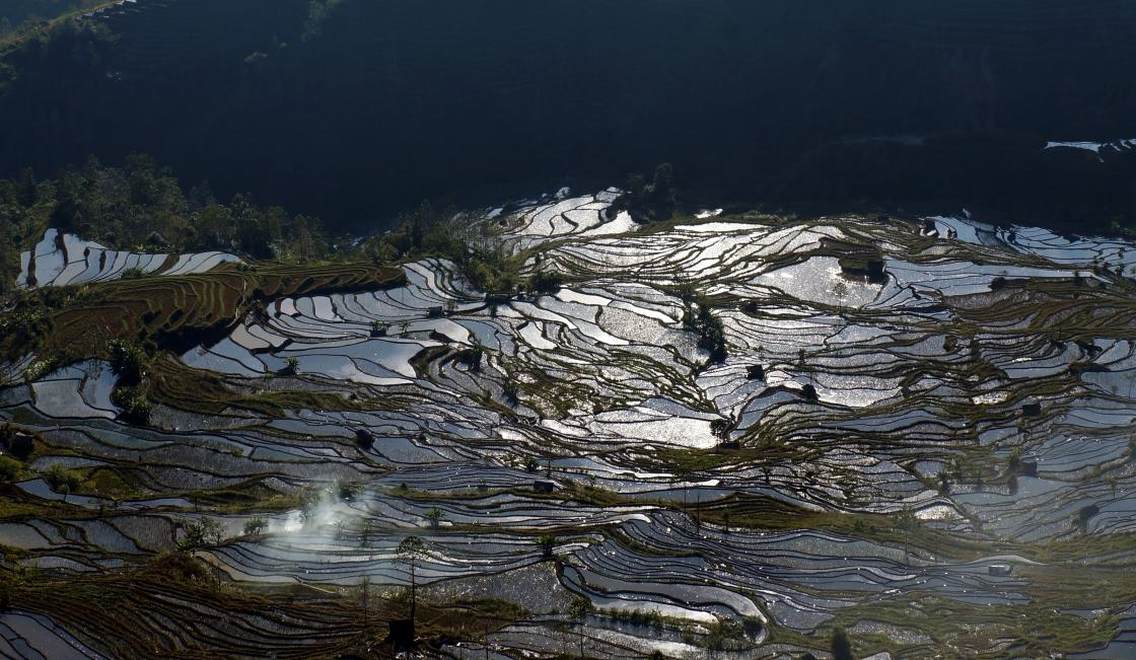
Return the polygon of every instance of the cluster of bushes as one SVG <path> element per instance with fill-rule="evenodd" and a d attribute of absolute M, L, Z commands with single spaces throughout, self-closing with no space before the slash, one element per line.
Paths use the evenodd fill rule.
<path fill-rule="evenodd" d="M 317 219 L 289 214 L 279 207 L 260 207 L 245 195 L 237 195 L 227 202 L 218 201 L 204 184 L 186 191 L 169 170 L 158 166 L 150 157 L 137 155 L 128 157 L 123 167 L 109 167 L 92 158 L 80 167 L 67 169 L 55 180 L 39 180 L 29 169 L 14 179 L 0 180 L 0 285 L 0 292 L 12 287 L 19 271 L 19 251 L 33 244 L 49 226 L 115 247 L 124 249 L 186 252 L 215 250 L 234 251 L 260 258 L 293 263 L 324 259 L 334 252 L 330 238 Z"/>
<path fill-rule="evenodd" d="M 149 422 L 152 408 L 149 398 L 149 364 L 150 356 L 142 345 L 119 339 L 111 341 L 109 353 L 111 367 L 117 377 L 117 381 L 111 397 L 113 403 L 122 409 L 121 418 L 129 423 L 144 425 Z"/>
<path fill-rule="evenodd" d="M 394 229 L 368 239 L 354 248 L 339 250 L 317 219 L 299 215 L 294 216 L 277 207 L 259 207 L 242 194 L 223 204 L 215 199 L 205 184 L 186 190 L 168 169 L 160 167 L 148 156 L 137 155 L 128 157 L 123 167 L 104 166 L 94 157 L 80 167 L 69 168 L 54 180 L 40 180 L 28 169 L 16 178 L 0 180 L 0 294 L 11 292 L 20 270 L 20 252 L 33 246 L 50 226 L 111 247 L 141 251 L 186 252 L 221 250 L 289 263 L 302 263 L 336 257 L 365 257 L 379 265 L 432 256 L 452 260 L 473 286 L 486 292 L 511 294 L 523 290 L 554 294 L 564 282 L 558 272 L 543 269 L 528 281 L 519 274 L 524 258 L 510 254 L 491 241 L 477 241 L 454 208 L 435 206 L 427 202 L 400 217 Z M 33 315 L 5 314 L 5 323 L 14 327 L 15 332 L 33 331 L 42 318 Z M 639 191 L 649 199 L 656 198 L 654 183 Z M 138 278 L 145 274 L 135 269 L 123 273 L 123 278 Z"/>
<path fill-rule="evenodd" d="M 178 542 L 178 550 L 189 551 L 219 545 L 224 539 L 224 529 L 220 522 L 212 518 L 204 517 L 187 522 L 183 527 L 184 533 Z"/>
<path fill-rule="evenodd" d="M 60 464 L 53 464 L 41 474 L 43 478 L 56 492 L 69 493 L 73 492 L 79 489 L 83 482 L 83 478 L 81 473 L 66 468 Z"/>
<path fill-rule="evenodd" d="M 34 437 L 29 434 L 19 432 L 12 424 L 5 423 L 0 429 L 0 448 L 7 454 L 15 457 L 22 461 L 26 461 L 31 455 L 34 450 Z"/>
<path fill-rule="evenodd" d="M 533 291 L 547 295 L 551 295 L 557 293 L 563 285 L 563 278 L 559 272 L 550 270 L 542 270 L 535 273 L 531 279 L 531 287 Z"/>
<path fill-rule="evenodd" d="M 0 483 L 9 483 L 17 480 L 22 475 L 24 468 L 22 463 L 15 459 L 5 455 L 0 455 Z"/>
<path fill-rule="evenodd" d="M 479 290 L 492 293 L 512 294 L 524 289 L 546 294 L 556 293 L 563 284 L 563 277 L 553 270 L 541 270 L 530 279 L 523 278 L 519 272 L 524 260 L 521 256 L 509 255 L 500 244 L 480 241 L 469 233 L 465 218 L 452 208 L 438 208 L 428 202 L 423 202 L 413 211 L 402 216 L 394 229 L 368 239 L 360 248 L 374 263 L 391 264 L 403 260 L 430 257 L 444 258 L 454 263 L 472 286 Z"/>
<path fill-rule="evenodd" d="M 662 615 L 656 610 L 641 610 L 637 609 L 633 610 L 614 609 L 603 611 L 605 615 L 616 621 L 636 625 L 647 626 L 659 630 L 664 628 L 666 621 Z"/>
<path fill-rule="evenodd" d="M 51 326 L 47 308 L 37 296 L 23 295 L 10 300 L 10 306 L 0 314 L 0 355 L 10 361 L 15 360 L 38 347 L 41 339 L 47 332 Z"/>
<path fill-rule="evenodd" d="M 94 286 L 75 287 L 49 287 L 11 292 L 0 303 L 0 362 L 14 362 L 31 353 L 38 353 L 44 338 L 49 335 L 53 327 L 52 317 L 54 313 L 72 304 L 96 302 L 101 298 L 102 292 Z M 41 354 L 41 358 L 26 369 L 25 378 L 33 380 L 55 366 L 56 359 L 68 356 Z M 0 383 L 4 382 L 4 375 L 0 372 Z"/>
<path fill-rule="evenodd" d="M 27 463 L 35 450 L 35 438 L 32 434 L 18 430 L 10 424 L 5 423 L 0 429 L 0 483 L 9 483 L 34 475 Z M 67 494 L 77 491 L 85 481 L 81 472 L 67 468 L 57 462 L 44 470 L 39 475 L 54 491 Z"/>
<path fill-rule="evenodd" d="M 472 286 L 482 291 L 494 293 L 513 293 L 524 287 L 524 282 L 519 273 L 519 260 L 507 256 L 501 248 L 490 250 L 480 250 L 464 255 L 457 262 L 463 273 Z"/>
<path fill-rule="evenodd" d="M 698 334 L 699 338 L 698 347 L 708 352 L 710 363 L 721 363 L 725 361 L 728 355 L 724 326 L 721 320 L 712 314 L 711 305 L 708 299 L 698 293 L 691 287 L 687 286 L 682 288 L 679 293 L 686 307 L 684 312 L 683 323 L 685 328 Z"/>
<path fill-rule="evenodd" d="M 456 354 L 456 360 L 466 366 L 471 372 L 478 373 L 481 371 L 481 363 L 484 356 L 484 351 L 479 345 L 472 348 L 463 349 Z"/>
<path fill-rule="evenodd" d="M 257 516 L 245 522 L 243 529 L 245 536 L 258 536 L 264 533 L 268 528 L 268 522 L 263 516 Z"/>

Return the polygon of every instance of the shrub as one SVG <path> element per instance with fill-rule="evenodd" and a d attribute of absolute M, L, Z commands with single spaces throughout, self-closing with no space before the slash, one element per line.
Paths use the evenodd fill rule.
<path fill-rule="evenodd" d="M 673 215 L 677 202 L 677 191 L 675 187 L 673 167 L 667 162 L 656 167 L 652 180 L 648 182 L 644 176 L 638 174 L 630 176 L 627 184 L 628 192 L 615 203 L 610 211 L 628 210 L 636 221 L 649 222 L 667 220 Z"/>
<path fill-rule="evenodd" d="M 709 633 L 702 639 L 702 645 L 706 650 L 714 651 L 735 650 L 739 643 L 744 637 L 744 628 L 735 621 L 720 621 L 716 624 L 711 626 Z"/>
<path fill-rule="evenodd" d="M 1091 519 L 1100 513 L 1100 508 L 1094 504 L 1090 504 L 1079 509 L 1075 518 L 1074 524 L 1080 531 L 1085 532 Z"/>
<path fill-rule="evenodd" d="M 687 306 L 682 322 L 687 329 L 696 332 L 699 336 L 698 347 L 709 352 L 710 363 L 723 363 L 727 357 L 727 349 L 724 326 L 720 319 L 712 315 L 710 302 L 696 293 L 690 294 L 684 291 L 679 291 Z"/>
<path fill-rule="evenodd" d="M 207 583 L 212 581 L 210 574 L 202 561 L 196 559 L 183 551 L 175 551 L 173 552 L 163 552 L 154 557 L 145 567 L 146 572 L 166 580 L 194 583 Z"/>
<path fill-rule="evenodd" d="M 665 623 L 663 617 L 658 611 L 652 610 L 637 610 L 613 610 L 605 613 L 615 620 L 636 625 L 648 626 L 657 629 L 662 629 Z"/>
<path fill-rule="evenodd" d="M 459 264 L 463 274 L 476 289 L 492 293 L 512 293 L 516 291 L 521 282 L 518 272 L 519 265 L 518 260 L 506 255 L 503 249 L 498 248 L 492 251 L 485 250 L 477 252 L 471 255 L 464 255 Z"/>
<path fill-rule="evenodd" d="M 9 424 L 5 424 L 0 430 L 0 439 L 7 448 L 8 453 L 20 460 L 25 461 L 28 459 L 34 450 L 34 437 L 30 434 L 18 432 L 15 427 Z"/>
<path fill-rule="evenodd" d="M 538 541 L 542 550 L 542 556 L 546 559 L 552 558 L 556 542 L 555 536 L 548 534 L 544 534 L 539 537 Z"/>
<path fill-rule="evenodd" d="M 554 294 L 560 290 L 563 284 L 563 279 L 559 272 L 553 271 L 540 271 L 533 276 L 531 282 L 532 289 L 537 292 L 548 295 Z"/>
<path fill-rule="evenodd" d="M 142 426 L 149 423 L 152 412 L 152 405 L 149 401 L 145 387 L 139 386 L 128 386 L 126 387 L 117 387 L 113 390 L 111 398 L 113 403 L 122 409 L 120 419 L 129 423 Z"/>
<path fill-rule="evenodd" d="M 340 500 L 347 501 L 351 501 L 363 492 L 363 485 L 356 483 L 342 482 L 338 484 L 338 496 Z"/>
<path fill-rule="evenodd" d="M 294 357 L 288 357 L 285 362 L 285 366 L 279 371 L 280 375 L 293 376 L 298 374 L 299 362 L 298 358 Z"/>
<path fill-rule="evenodd" d="M 52 360 L 42 359 L 36 360 L 29 364 L 24 371 L 23 378 L 29 383 L 38 380 L 49 373 L 54 367 Z"/>
<path fill-rule="evenodd" d="M 14 481 L 19 477 L 23 469 L 23 465 L 18 461 L 7 456 L 0 456 L 0 482 L 7 483 Z"/>
<path fill-rule="evenodd" d="M 358 429 L 355 431 L 356 443 L 360 449 L 369 450 L 374 446 L 374 436 L 368 429 Z"/>
<path fill-rule="evenodd" d="M 75 471 L 67 469 L 62 465 L 57 463 L 52 465 L 44 471 L 41 475 L 47 483 L 51 486 L 53 490 L 69 493 L 78 489 L 82 483 L 83 479 L 79 473 Z"/>
<path fill-rule="evenodd" d="M 481 369 L 481 362 L 484 355 L 484 351 L 480 346 L 461 350 L 456 357 L 458 361 L 466 366 L 472 373 L 479 373 Z"/>
<path fill-rule="evenodd" d="M 184 528 L 185 534 L 178 542 L 178 547 L 183 550 L 191 550 L 218 545 L 223 539 L 224 531 L 221 523 L 212 518 L 204 517 L 186 524 Z"/>
<path fill-rule="evenodd" d="M 139 385 L 147 375 L 148 367 L 148 357 L 144 349 L 139 344 L 119 339 L 111 341 L 109 353 L 112 370 L 119 378 L 119 383 L 125 385 Z"/>
<path fill-rule="evenodd" d="M 267 528 L 268 524 L 265 518 L 258 516 L 246 521 L 244 528 L 244 534 L 248 536 L 256 536 L 262 534 Z"/>
<path fill-rule="evenodd" d="M 1007 469 L 1009 474 L 1016 475 L 1020 473 L 1022 466 L 1022 458 L 1023 452 L 1021 447 L 1014 447 L 1010 453 L 1007 462 Z"/>
<path fill-rule="evenodd" d="M 854 660 L 850 641 L 844 629 L 838 627 L 833 630 L 831 641 L 831 651 L 833 656 L 833 660 Z"/>
<path fill-rule="evenodd" d="M 571 618 L 578 621 L 582 621 L 596 610 L 590 599 L 582 596 L 576 596 L 568 607 L 568 613 Z"/>
<path fill-rule="evenodd" d="M 136 267 L 124 269 L 120 274 L 120 280 L 134 280 L 143 278 L 147 275 L 141 268 Z"/>

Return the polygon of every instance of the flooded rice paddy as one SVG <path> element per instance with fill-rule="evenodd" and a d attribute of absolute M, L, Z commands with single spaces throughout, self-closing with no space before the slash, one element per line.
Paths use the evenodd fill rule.
<path fill-rule="evenodd" d="M 277 414 L 233 408 L 211 413 L 160 405 L 148 429 L 117 422 L 109 365 L 88 361 L 0 390 L 0 415 L 37 429 L 50 444 L 36 465 L 119 466 L 141 485 L 136 496 L 110 499 L 60 493 L 38 477 L 17 484 L 26 494 L 73 507 L 74 516 L 0 523 L 0 541 L 22 552 L 26 566 L 79 573 L 102 571 L 173 546 L 188 522 L 207 515 L 222 522 L 226 542 L 197 553 L 227 579 L 244 586 L 399 587 L 410 580 L 396 547 L 412 533 L 429 545 L 416 577 L 436 599 L 471 592 L 521 603 L 529 616 L 487 638 L 496 654 L 550 654 L 582 643 L 593 657 L 702 657 L 724 623 L 733 633 L 718 657 L 777 656 L 837 622 L 914 656 L 932 654 L 949 640 L 975 652 L 1001 652 L 1002 616 L 1023 617 L 1050 588 L 1048 547 L 1086 538 L 1084 564 L 1121 565 L 1136 548 L 1107 541 L 1136 531 L 1132 431 L 1136 413 L 1135 251 L 1124 241 L 1060 237 L 1042 229 L 995 228 L 960 214 L 923 223 L 844 217 L 803 220 L 710 211 L 676 223 L 640 227 L 625 213 L 607 214 L 618 190 L 557 196 L 474 214 L 479 237 L 525 259 L 525 273 L 556 269 L 565 279 L 559 291 L 499 299 L 474 289 L 451 262 L 432 258 L 404 265 L 406 285 L 386 290 L 277 299 L 254 310 L 221 341 L 182 353 L 183 365 L 218 374 L 243 392 L 331 392 L 341 403 Z M 201 272 L 230 257 L 120 254 L 51 232 L 25 261 L 24 286 L 106 280 L 130 267 L 163 274 Z M 41 613 L 12 612 L 0 617 L 0 652 L 43 657 L 95 656 L 98 631 L 66 630 Z M 253 483 L 287 495 L 318 488 L 323 494 L 305 509 L 265 510 L 266 533 L 243 534 L 251 515 L 208 511 L 190 495 Z M 714 363 L 684 323 L 692 290 L 723 324 L 728 357 Z M 999 612 L 966 643 L 920 621 L 918 611 L 932 607 Z M 597 608 L 567 634 L 567 604 L 578 597 Z M 443 648 L 449 657 L 484 657 L 480 641 Z M 1126 609 L 1112 654 L 1131 645 L 1131 609 Z M 1128 608 L 1132 602 L 1101 603 L 1082 593 L 1068 608 Z M 847 261 L 863 257 L 882 263 L 883 276 L 869 277 Z M 555 571 L 540 538 L 551 534 Z M 889 603 L 914 615 L 885 618 Z M 539 593 L 525 592 L 518 580 L 544 584 Z"/>

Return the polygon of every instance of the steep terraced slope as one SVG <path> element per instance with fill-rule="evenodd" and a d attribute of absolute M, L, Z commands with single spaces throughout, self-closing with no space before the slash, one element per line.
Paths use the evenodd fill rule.
<path fill-rule="evenodd" d="M 80 593 L 133 593 L 124 609 L 141 617 L 154 655 L 183 651 L 241 654 L 264 638 L 283 654 L 340 652 L 386 636 L 382 624 L 405 611 L 400 588 L 414 580 L 425 615 L 428 656 L 577 652 L 593 657 L 768 657 L 823 648 L 836 625 L 849 630 L 858 653 L 889 651 L 901 657 L 1035 655 L 1101 648 L 1130 623 L 1136 541 L 1132 518 L 1136 358 L 1132 245 L 1117 241 L 1069 240 L 1030 227 L 996 228 L 964 216 L 916 222 L 843 216 L 804 220 L 756 214 L 690 218 L 645 227 L 609 210 L 617 190 L 459 216 L 453 230 L 525 260 L 525 273 L 559 272 L 561 286 L 515 296 L 476 291 L 450 261 L 428 258 L 403 265 L 405 283 L 379 290 L 297 292 L 258 300 L 226 336 L 153 366 L 156 380 L 183 384 L 178 395 L 163 389 L 147 428 L 119 421 L 108 364 L 88 361 L 0 390 L 0 415 L 39 435 L 33 457 L 9 496 L 23 508 L 0 521 L 9 566 L 37 567 L 50 577 L 74 575 Z M 114 653 L 139 642 L 56 582 L 18 586 L 2 624 L 20 644 Z M 161 585 L 144 571 L 132 591 L 113 580 L 181 542 L 226 583 L 219 591 Z M 76 493 L 52 464 L 84 475 Z M 402 550 L 411 535 L 425 544 L 412 563 Z"/>

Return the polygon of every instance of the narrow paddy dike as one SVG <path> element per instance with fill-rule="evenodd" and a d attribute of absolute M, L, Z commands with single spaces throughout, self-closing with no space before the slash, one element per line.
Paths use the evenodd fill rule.
<path fill-rule="evenodd" d="M 825 648 L 833 625 L 852 630 L 859 650 L 913 657 L 1092 651 L 1131 625 L 1136 537 L 1132 428 L 1136 419 L 1136 248 L 1119 240 L 1066 239 L 1035 228 L 993 228 L 965 215 L 914 221 L 853 217 L 806 219 L 708 213 L 647 226 L 611 209 L 619 190 L 575 197 L 565 190 L 552 197 L 470 214 L 474 239 L 525 260 L 522 275 L 557 271 L 559 290 L 506 296 L 475 290 L 454 263 L 430 257 L 402 265 L 405 283 L 380 290 L 277 297 L 257 304 L 219 341 L 187 350 L 162 369 L 192 372 L 274 405 L 227 404 L 208 411 L 170 399 L 155 407 L 149 428 L 120 422 L 108 363 L 91 359 L 0 390 L 0 417 L 40 434 L 32 469 L 44 473 L 53 465 L 111 475 L 129 486 L 113 497 L 69 493 L 35 475 L 12 485 L 35 507 L 0 521 L 8 562 L 54 574 L 92 576 L 128 567 L 176 546 L 194 520 L 216 519 L 224 541 L 194 550 L 231 588 L 269 596 L 297 587 L 321 594 L 354 593 L 363 585 L 388 596 L 411 581 L 398 544 L 414 534 L 428 549 L 415 574 L 422 599 L 435 605 L 471 596 L 512 601 L 524 616 L 430 649 L 431 657 L 481 657 L 487 642 L 497 654 L 542 656 L 582 648 L 588 657 L 762 657 Z M 25 603 L 0 619 L 0 652 L 33 648 L 46 657 L 114 654 L 81 606 Z M 252 607 L 226 613 L 236 624 L 210 629 L 200 648 L 241 655 L 240 630 L 284 631 L 272 648 L 336 648 L 350 634 L 328 609 L 270 621 Z M 50 235 L 35 253 L 38 283 L 108 278 L 121 271 L 72 257 L 79 240 L 64 236 L 65 256 Z M 216 603 L 189 606 L 170 597 L 144 618 L 157 650 L 193 649 L 180 627 Z M 726 358 L 713 362 L 689 319 L 703 307 L 722 324 Z M 175 262 L 186 273 L 206 270 L 227 257 L 199 255 Z M 123 266 L 154 270 L 174 258 L 139 257 Z M 568 614 L 579 598 L 593 605 L 585 617 Z"/>

